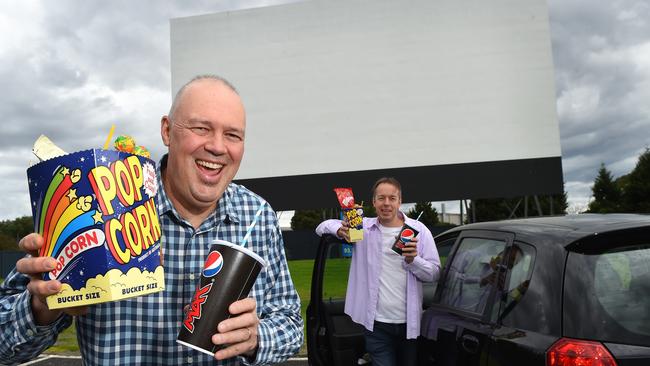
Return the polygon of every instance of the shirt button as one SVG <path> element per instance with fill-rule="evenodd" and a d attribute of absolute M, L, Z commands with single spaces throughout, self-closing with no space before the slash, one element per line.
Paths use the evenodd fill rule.
<path fill-rule="evenodd" d="M 189 277 L 192 281 L 193 280 L 195 279 L 195 275 L 194 274 L 190 274 Z"/>
<path fill-rule="evenodd" d="M 188 357 L 187 361 L 188 363 L 192 363 L 193 362 L 193 358 L 192 357 Z"/>
<path fill-rule="evenodd" d="M 29 328 L 26 332 L 27 336 L 32 337 L 34 334 L 34 332 L 30 329 Z"/>

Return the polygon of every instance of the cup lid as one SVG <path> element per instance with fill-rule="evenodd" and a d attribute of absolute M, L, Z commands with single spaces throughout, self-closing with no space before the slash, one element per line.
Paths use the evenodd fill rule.
<path fill-rule="evenodd" d="M 224 240 L 218 239 L 214 239 L 216 240 L 213 240 L 212 244 L 218 244 L 228 246 L 234 249 L 242 252 L 248 255 L 256 260 L 261 264 L 263 268 L 267 266 L 267 264 L 265 260 L 260 256 L 256 253 L 247 248 L 244 247 Z"/>

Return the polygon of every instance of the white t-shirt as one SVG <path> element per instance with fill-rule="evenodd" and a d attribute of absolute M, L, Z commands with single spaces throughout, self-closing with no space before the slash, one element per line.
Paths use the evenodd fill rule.
<path fill-rule="evenodd" d="M 402 227 L 386 227 L 378 224 L 380 230 L 382 234 L 382 240 L 381 244 L 382 252 L 382 268 L 379 280 L 379 285 L 378 302 L 375 320 L 387 323 L 406 323 L 406 270 L 402 268 L 403 257 L 394 252 L 391 248 L 395 241 Z"/>

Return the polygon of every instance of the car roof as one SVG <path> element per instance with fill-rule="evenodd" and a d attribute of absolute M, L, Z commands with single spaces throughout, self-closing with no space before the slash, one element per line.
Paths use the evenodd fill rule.
<path fill-rule="evenodd" d="M 572 243 L 583 238 L 607 232 L 642 227 L 650 227 L 650 215 L 634 214 L 572 214 L 574 215 L 541 217 L 475 223 L 464 225 L 451 229 L 440 235 L 469 230 L 486 230 L 508 232 L 514 233 L 518 239 L 525 240 L 530 237 L 537 240 L 546 239 L 563 246 L 567 246 Z"/>

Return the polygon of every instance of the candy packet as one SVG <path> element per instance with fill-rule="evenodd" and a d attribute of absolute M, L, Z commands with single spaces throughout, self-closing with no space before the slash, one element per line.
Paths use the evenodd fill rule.
<path fill-rule="evenodd" d="M 351 188 L 334 188 L 338 200 L 343 214 L 344 220 L 347 221 L 350 227 L 349 232 L 350 238 L 350 242 L 357 242 L 363 239 L 363 209 L 361 205 L 355 204 L 353 193 Z"/>

